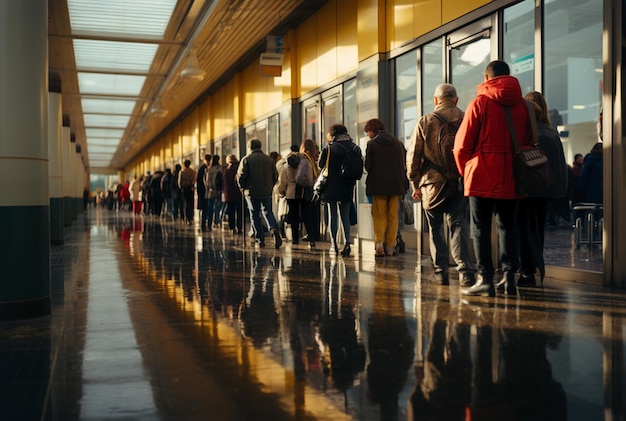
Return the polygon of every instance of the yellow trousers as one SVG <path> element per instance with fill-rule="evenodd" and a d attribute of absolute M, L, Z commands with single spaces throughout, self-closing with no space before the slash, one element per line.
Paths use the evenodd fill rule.
<path fill-rule="evenodd" d="M 388 247 L 394 247 L 395 245 L 399 222 L 398 220 L 399 204 L 399 195 L 393 195 L 387 196 L 379 195 L 373 195 L 372 202 L 371 215 L 372 213 L 375 242 L 380 243 L 384 243 Z"/>

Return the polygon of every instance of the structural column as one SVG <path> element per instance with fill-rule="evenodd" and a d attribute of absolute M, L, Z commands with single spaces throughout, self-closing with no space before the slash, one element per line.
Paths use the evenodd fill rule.
<path fill-rule="evenodd" d="M 61 245 L 64 243 L 63 234 L 64 223 L 63 218 L 63 182 L 62 159 L 62 86 L 60 76 L 55 72 L 50 72 L 49 77 L 49 94 L 48 125 L 48 153 L 49 165 L 48 172 L 49 176 L 50 216 L 50 233 L 51 245 Z"/>
<path fill-rule="evenodd" d="M 47 124 L 48 100 L 47 23 L 48 19 L 47 0 L 30 0 L 26 1 L 0 0 L 0 181 L 0 293 L 0 320 L 7 320 L 41 316 L 50 314 L 50 243 Z"/>
<path fill-rule="evenodd" d="M 70 146 L 71 144 L 70 139 L 72 135 L 70 125 L 70 119 L 68 114 L 63 115 L 62 140 L 62 173 L 63 185 L 62 189 L 63 201 L 63 218 L 65 227 L 70 227 L 72 220 L 72 213 L 70 207 L 71 175 L 69 166 L 70 160 Z"/>

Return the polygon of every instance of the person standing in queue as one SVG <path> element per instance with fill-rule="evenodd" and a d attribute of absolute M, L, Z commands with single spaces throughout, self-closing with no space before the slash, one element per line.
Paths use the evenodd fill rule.
<path fill-rule="evenodd" d="M 380 119 L 371 119 L 365 123 L 364 131 L 370 139 L 367 143 L 365 161 L 365 167 L 367 171 L 366 184 L 366 195 L 372 196 L 372 204 L 371 211 L 373 222 L 375 241 L 375 257 L 390 256 L 395 255 L 395 246 L 399 223 L 398 216 L 399 198 L 406 193 L 408 186 L 405 168 L 406 162 L 406 151 L 403 144 L 386 130 L 385 126 Z"/>
<path fill-rule="evenodd" d="M 469 104 L 455 138 L 454 155 L 460 175 L 464 178 L 464 194 L 469 197 L 471 230 L 477 262 L 477 280 L 473 287 L 460 290 L 463 295 L 478 295 L 495 296 L 495 267 L 492 258 L 491 232 L 492 218 L 494 214 L 498 235 L 498 261 L 502 267 L 505 294 L 516 295 L 515 275 L 519 267 L 519 257 L 517 225 L 518 198 L 513 170 L 515 153 L 504 107 L 508 107 L 521 149 L 533 146 L 533 137 L 529 112 L 518 79 L 510 75 L 510 69 L 507 63 L 497 60 L 487 64 L 484 76 L 484 82 L 477 87 L 477 95 Z"/>
<path fill-rule="evenodd" d="M 328 159 L 328 173 L 326 185 L 320 195 L 320 202 L 326 206 L 331 235 L 331 245 L 329 253 L 336 256 L 340 254 L 346 257 L 350 255 L 351 249 L 350 224 L 350 208 L 352 204 L 356 179 L 342 176 L 342 169 L 343 159 L 350 149 L 357 148 L 360 154 L 360 148 L 353 141 L 349 135 L 346 127 L 340 124 L 334 124 L 328 130 L 326 135 L 328 142 L 323 148 L 320 155 L 318 166 L 324 168 Z M 338 232 L 339 222 L 342 226 L 344 235 L 344 247 L 340 253 L 338 247 Z"/>
<path fill-rule="evenodd" d="M 269 229 L 275 240 L 275 249 L 281 248 L 282 241 L 272 209 L 272 202 L 273 188 L 278 179 L 278 174 L 274 160 L 261 150 L 262 145 L 260 140 L 256 138 L 251 138 L 248 144 L 249 153 L 242 159 L 238 168 L 236 178 L 238 184 L 244 194 L 249 210 L 256 241 L 260 248 L 265 246 L 265 236 L 261 219 L 261 214 L 266 222 Z"/>
<path fill-rule="evenodd" d="M 475 269 L 470 250 L 470 241 L 468 213 L 468 200 L 463 194 L 459 185 L 458 172 L 453 179 L 447 177 L 444 168 L 457 168 L 453 156 L 440 153 L 440 135 L 444 135 L 442 128 L 444 124 L 452 125 L 463 119 L 464 113 L 457 107 L 458 99 L 456 88 L 450 84 L 441 84 L 436 87 L 434 94 L 435 112 L 424 115 L 419 121 L 412 134 L 408 150 L 406 167 L 413 191 L 413 198 L 422 202 L 429 228 L 429 237 L 430 251 L 434 269 L 434 279 L 438 284 L 449 285 L 449 255 L 451 254 L 457 266 L 460 286 L 469 287 L 475 283 Z M 449 233 L 449 247 L 444 228 L 447 224 Z M 450 162 L 444 162 L 447 155 Z"/>

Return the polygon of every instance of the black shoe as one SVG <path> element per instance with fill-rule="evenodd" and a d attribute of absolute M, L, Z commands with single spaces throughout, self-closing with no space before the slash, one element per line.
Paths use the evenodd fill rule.
<path fill-rule="evenodd" d="M 341 252 L 341 256 L 345 257 L 349 257 L 350 256 L 351 248 L 349 244 L 346 244 Z"/>
<path fill-rule="evenodd" d="M 496 288 L 498 292 L 502 292 L 506 295 L 517 295 L 517 290 L 515 281 L 514 277 L 514 273 L 510 272 L 505 272 L 501 280 L 497 283 Z"/>
<path fill-rule="evenodd" d="M 463 287 L 469 287 L 473 286 L 476 282 L 475 276 L 474 273 L 468 272 L 463 272 L 465 273 L 460 273 L 459 278 L 459 285 Z"/>
<path fill-rule="evenodd" d="M 522 287 L 531 287 L 536 286 L 536 281 L 534 275 L 529 275 L 521 274 L 517 282 L 517 286 Z"/>
<path fill-rule="evenodd" d="M 481 276 L 476 283 L 470 288 L 461 289 L 460 293 L 464 295 L 475 296 L 482 296 L 495 297 L 495 289 L 492 281 L 488 281 L 484 280 Z"/>
<path fill-rule="evenodd" d="M 447 272 L 445 271 L 434 272 L 433 278 L 434 282 L 435 282 L 441 285 L 449 285 L 449 277 Z"/>
<path fill-rule="evenodd" d="M 278 230 L 274 228 L 274 229 L 271 230 L 272 235 L 274 236 L 275 242 L 275 248 L 278 249 L 279 249 L 282 244 L 282 239 L 280 234 Z"/>
<path fill-rule="evenodd" d="M 311 249 L 315 249 L 315 242 L 313 241 L 309 241 L 309 248 Z"/>

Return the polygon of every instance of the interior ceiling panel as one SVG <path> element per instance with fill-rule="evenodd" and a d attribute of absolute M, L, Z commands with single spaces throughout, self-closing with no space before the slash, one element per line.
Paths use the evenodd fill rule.
<path fill-rule="evenodd" d="M 62 83 L 63 113 L 69 117 L 70 128 L 85 155 L 84 159 L 91 172 L 120 170 L 194 104 L 214 91 L 236 71 L 240 71 L 253 62 L 264 49 L 266 35 L 284 35 L 288 29 L 295 28 L 324 4 L 325 0 L 107 0 L 49 0 L 49 55 L 50 71 L 59 73 Z M 206 73 L 201 81 L 181 78 L 180 71 L 186 66 L 188 54 L 194 49 L 200 68 Z M 168 112 L 165 116 L 156 116 L 152 110 L 159 104 Z M 81 27 L 72 30 L 69 7 L 74 21 L 81 17 Z M 121 83 L 141 80 L 140 90 Z M 169 17 L 164 28 L 158 26 L 163 20 L 163 11 L 167 11 Z M 113 129 L 104 142 L 101 134 L 104 129 Z M 75 54 L 79 62 L 90 63 L 77 70 Z M 103 142 L 116 148 L 102 148 Z M 120 129 L 120 121 L 128 124 Z"/>

